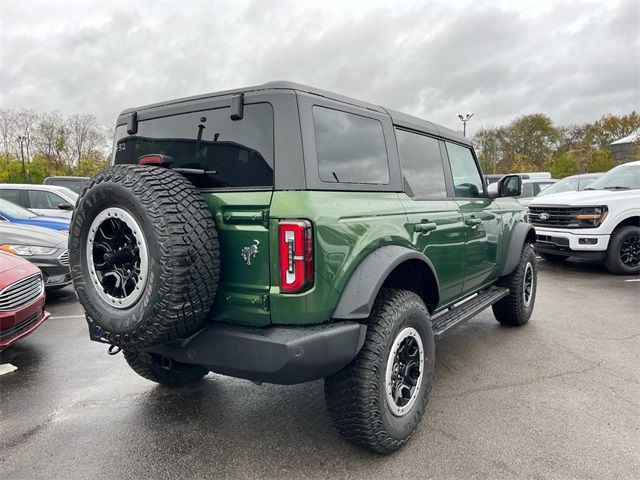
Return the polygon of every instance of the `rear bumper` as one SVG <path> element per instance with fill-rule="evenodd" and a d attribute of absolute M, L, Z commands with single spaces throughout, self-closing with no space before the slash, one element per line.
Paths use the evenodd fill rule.
<path fill-rule="evenodd" d="M 182 363 L 201 365 L 214 372 L 255 381 L 282 384 L 295 384 L 320 379 L 335 373 L 348 364 L 356 355 L 362 347 L 366 333 L 366 326 L 355 322 L 345 321 L 325 325 L 306 327 L 279 327 L 253 328 L 218 324 L 208 326 L 190 338 L 148 348 L 146 352 L 160 355 Z"/>

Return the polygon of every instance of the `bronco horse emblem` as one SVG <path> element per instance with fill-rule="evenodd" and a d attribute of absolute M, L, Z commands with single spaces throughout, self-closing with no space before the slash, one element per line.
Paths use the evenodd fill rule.
<path fill-rule="evenodd" d="M 259 252 L 258 247 L 260 242 L 258 240 L 254 240 L 254 243 L 250 246 L 242 248 L 241 255 L 247 265 L 251 265 L 251 261 Z"/>

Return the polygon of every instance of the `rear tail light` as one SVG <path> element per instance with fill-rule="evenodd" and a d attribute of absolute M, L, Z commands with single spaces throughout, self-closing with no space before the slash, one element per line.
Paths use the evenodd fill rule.
<path fill-rule="evenodd" d="M 138 165 L 149 165 L 168 166 L 173 162 L 173 158 L 171 156 L 160 154 L 151 154 L 147 155 L 143 155 L 138 158 Z"/>
<path fill-rule="evenodd" d="M 310 288 L 313 284 L 313 239 L 311 222 L 304 220 L 284 220 L 279 223 L 279 255 L 280 291 L 284 293 L 297 293 Z"/>

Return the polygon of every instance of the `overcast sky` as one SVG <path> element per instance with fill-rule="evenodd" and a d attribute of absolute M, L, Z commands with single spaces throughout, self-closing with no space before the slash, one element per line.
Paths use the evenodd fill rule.
<path fill-rule="evenodd" d="M 533 2 L 529 5 L 512 2 L 431 3 L 265 2 L 238 3 L 200 2 L 117 2 L 13 3 L 2 0 L 0 4 L 0 107 L 94 113 L 104 125 L 111 125 L 121 109 L 169 99 L 276 80 L 291 80 L 323 88 L 414 114 L 459 130 L 458 113 L 470 111 L 475 114 L 469 125 L 471 133 L 481 126 L 502 125 L 525 113 L 544 112 L 559 124 L 593 121 L 608 113 L 621 114 L 640 109 L 640 1 Z"/>

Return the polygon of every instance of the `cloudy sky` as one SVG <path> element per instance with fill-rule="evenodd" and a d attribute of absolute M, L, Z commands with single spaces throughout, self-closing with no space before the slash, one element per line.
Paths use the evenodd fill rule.
<path fill-rule="evenodd" d="M 0 1 L 0 107 L 94 113 L 103 124 L 111 125 L 120 110 L 156 101 L 277 80 L 291 80 L 331 90 L 427 118 L 455 129 L 461 129 L 455 114 L 470 111 L 476 114 L 469 125 L 472 133 L 481 126 L 506 124 L 522 113 L 545 112 L 558 124 L 592 121 L 607 113 L 621 114 L 640 109 L 640 1 L 566 2 L 399 2 L 200 2 L 14 2 Z"/>

